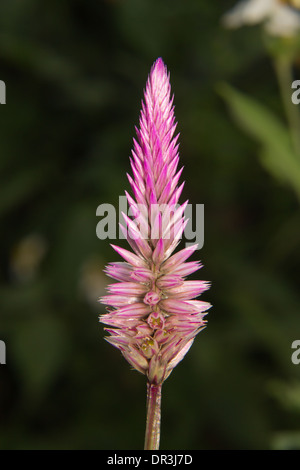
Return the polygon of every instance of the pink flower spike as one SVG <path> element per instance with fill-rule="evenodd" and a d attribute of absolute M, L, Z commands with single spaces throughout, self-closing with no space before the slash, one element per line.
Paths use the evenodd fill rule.
<path fill-rule="evenodd" d="M 173 99 L 171 95 L 170 76 L 162 59 L 158 58 L 152 67 L 146 84 L 139 122 L 130 159 L 132 175 L 127 174 L 132 194 L 125 192 L 130 209 L 129 214 L 123 214 L 124 223 L 121 227 L 133 252 L 115 245 L 110 245 L 123 258 L 122 262 L 109 263 L 104 272 L 118 282 L 108 285 L 108 295 L 103 296 L 100 301 L 107 306 L 107 313 L 100 316 L 100 321 L 107 326 L 107 341 L 118 348 L 132 367 L 146 376 L 148 383 L 148 406 L 145 449 L 157 449 L 159 441 L 159 416 L 161 385 L 189 350 L 197 334 L 205 327 L 206 323 L 203 319 L 211 305 L 201 300 L 193 300 L 209 288 L 209 282 L 198 280 L 187 281 L 185 277 L 201 268 L 199 261 L 186 261 L 198 248 L 197 244 L 184 248 L 172 255 L 183 235 L 188 221 L 184 215 L 188 201 L 178 206 L 184 183 L 179 183 L 183 168 L 179 168 L 178 137 L 174 113 Z"/>
<path fill-rule="evenodd" d="M 148 77 L 140 119 L 140 128 L 136 129 L 137 137 L 133 142 L 132 158 L 130 160 L 133 176 L 127 175 L 135 198 L 126 193 L 132 216 L 122 213 L 126 226 L 121 227 L 135 253 L 112 244 L 115 250 L 125 261 L 108 265 L 105 272 L 119 282 L 108 287 L 109 294 L 101 298 L 101 302 L 111 307 L 110 311 L 100 317 L 100 321 L 111 325 L 114 329 L 108 330 L 111 335 L 128 322 L 128 328 L 140 321 L 139 335 L 133 333 L 136 337 L 136 347 L 140 351 L 138 355 L 132 347 L 132 335 L 126 344 L 127 335 L 123 335 L 121 351 L 131 365 L 138 364 L 137 370 L 141 371 L 140 354 L 144 355 L 148 368 L 143 365 L 142 369 L 149 379 L 162 382 L 179 361 L 172 360 L 170 364 L 164 351 L 172 349 L 172 357 L 182 358 L 187 349 L 186 344 L 176 340 L 176 328 L 186 331 L 191 331 L 194 337 L 203 321 L 202 317 L 211 305 L 206 302 L 192 300 L 210 287 L 206 281 L 185 281 L 185 277 L 202 267 L 197 261 L 185 262 L 196 250 L 198 245 L 190 246 L 170 256 L 182 237 L 187 221 L 183 218 L 188 201 L 177 207 L 178 202 L 184 183 L 178 184 L 183 168 L 177 169 L 179 160 L 174 109 L 168 72 L 160 57 L 154 64 Z M 159 325 L 164 325 L 164 334 L 158 336 L 163 342 L 158 341 L 156 349 L 144 345 L 159 332 Z M 152 333 L 146 332 L 143 344 L 142 330 L 149 315 L 148 328 L 152 327 Z M 158 357 L 149 357 L 149 350 L 153 354 Z M 196 321 L 195 315 L 201 315 L 200 319 Z"/>

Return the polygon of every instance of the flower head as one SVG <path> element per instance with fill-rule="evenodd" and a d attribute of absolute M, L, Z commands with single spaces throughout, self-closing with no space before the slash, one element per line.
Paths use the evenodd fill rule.
<path fill-rule="evenodd" d="M 242 24 L 252 25 L 263 22 L 266 32 L 272 36 L 287 37 L 296 35 L 300 29 L 300 14 L 299 10 L 300 6 L 299 0 L 291 0 L 287 1 L 281 0 L 241 0 L 237 5 L 224 15 L 223 20 L 224 25 L 229 28 L 234 28 L 244 25 Z"/>
<path fill-rule="evenodd" d="M 177 171 L 179 160 L 175 118 L 168 71 L 160 57 L 152 67 L 147 83 L 140 118 L 140 124 L 134 144 L 130 161 L 133 175 L 128 177 L 134 197 L 126 193 L 132 217 L 123 214 L 125 222 L 123 230 L 133 251 L 112 245 L 124 261 L 111 263 L 106 268 L 106 274 L 120 282 L 108 285 L 108 294 L 99 300 L 108 306 L 108 312 L 100 317 L 100 321 L 110 327 L 105 329 L 109 334 L 106 340 L 119 349 L 127 360 L 134 368 L 147 376 L 149 383 L 158 384 L 162 383 L 188 351 L 196 335 L 205 325 L 204 316 L 210 306 L 209 303 L 194 299 L 210 286 L 206 281 L 186 281 L 185 277 L 201 268 L 198 261 L 185 262 L 197 248 L 197 244 L 173 253 L 180 240 L 187 222 L 184 217 L 184 212 L 187 202 L 181 205 L 177 204 L 184 185 L 179 185 L 179 180 L 182 170 Z"/>

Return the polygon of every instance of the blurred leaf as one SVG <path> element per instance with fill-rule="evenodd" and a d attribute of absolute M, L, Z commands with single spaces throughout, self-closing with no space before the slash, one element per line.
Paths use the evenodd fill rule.
<path fill-rule="evenodd" d="M 269 146 L 274 146 L 278 145 L 285 149 L 290 143 L 288 132 L 284 125 L 280 122 L 278 118 L 274 115 L 265 107 L 250 97 L 241 92 L 236 90 L 228 84 L 223 83 L 219 85 L 218 90 L 220 94 L 226 101 L 229 106 L 234 118 L 237 120 L 238 124 L 252 136 L 262 143 Z"/>
<path fill-rule="evenodd" d="M 18 322 L 18 328 L 16 328 L 11 343 L 12 352 L 14 361 L 24 385 L 26 399 L 32 403 L 36 400 L 41 398 L 55 379 L 65 361 L 68 348 L 68 337 L 62 323 L 53 314 L 41 312 L 37 315 L 27 316 L 23 320 Z"/>
<path fill-rule="evenodd" d="M 279 180 L 285 181 L 287 183 L 300 195 L 300 165 L 296 160 L 295 156 L 291 150 L 287 148 L 284 152 L 280 147 L 275 148 L 266 146 L 261 152 L 260 155 L 262 163 L 267 170 L 275 177 Z"/>
<path fill-rule="evenodd" d="M 278 381 L 272 381 L 269 386 L 270 393 L 278 402 L 283 408 L 294 413 L 300 413 L 300 381 L 295 381 L 292 383 L 286 383 Z"/>
<path fill-rule="evenodd" d="M 253 99 L 225 84 L 219 85 L 219 92 L 226 101 L 234 118 L 240 127 L 244 129 L 247 133 L 258 141 L 263 147 L 260 154 L 261 160 L 266 169 L 276 178 L 287 183 L 300 195 L 300 165 L 297 157 L 292 150 L 291 141 L 288 130 L 284 124 L 264 106 Z"/>
<path fill-rule="evenodd" d="M 272 441 L 272 449 L 277 450 L 300 450 L 300 432 L 294 431 L 296 432 L 290 431 L 292 432 L 285 431 L 287 432 L 276 433 L 276 434 Z"/>

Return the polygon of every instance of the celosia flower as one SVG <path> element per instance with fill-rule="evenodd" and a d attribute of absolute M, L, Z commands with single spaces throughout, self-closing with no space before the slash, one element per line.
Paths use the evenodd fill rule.
<path fill-rule="evenodd" d="M 223 22 L 226 27 L 235 28 L 244 25 L 242 24 L 251 25 L 263 22 L 266 32 L 272 36 L 287 37 L 296 35 L 300 29 L 300 14 L 299 9 L 300 5 L 299 0 L 242 0 L 227 13 L 223 16 Z"/>
<path fill-rule="evenodd" d="M 133 177 L 128 176 L 134 198 L 126 193 L 132 217 L 124 216 L 125 224 L 122 228 L 133 251 L 112 245 L 124 261 L 111 263 L 106 268 L 106 274 L 120 282 L 108 285 L 108 295 L 101 298 L 101 302 L 109 306 L 108 312 L 100 317 L 100 321 L 110 327 L 105 329 L 110 335 L 105 339 L 118 348 L 129 363 L 137 370 L 147 376 L 149 384 L 157 385 L 162 383 L 188 351 L 196 336 L 205 326 L 204 316 L 210 306 L 206 301 L 193 300 L 209 287 L 207 281 L 185 280 L 186 276 L 200 269 L 200 263 L 196 261 L 185 262 L 197 250 L 197 245 L 190 246 L 172 254 L 180 241 L 187 222 L 184 217 L 184 210 L 187 204 L 177 204 L 184 185 L 178 182 L 183 169 L 177 170 L 179 160 L 175 118 L 168 73 L 163 61 L 159 58 L 154 64 L 148 79 L 140 117 L 140 124 L 130 160 Z"/>

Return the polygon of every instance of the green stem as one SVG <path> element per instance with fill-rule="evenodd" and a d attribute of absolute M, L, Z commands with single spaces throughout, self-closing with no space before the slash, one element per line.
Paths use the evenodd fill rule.
<path fill-rule="evenodd" d="M 161 407 L 161 392 L 162 384 L 159 385 L 147 383 L 147 417 L 146 426 L 145 441 L 144 450 L 159 450 L 160 434 Z"/>
<path fill-rule="evenodd" d="M 274 65 L 279 85 L 284 108 L 290 129 L 291 137 L 295 152 L 300 160 L 300 115 L 298 109 L 296 105 L 292 103 L 291 96 L 292 90 L 291 86 L 293 81 L 292 70 L 292 63 L 290 59 L 286 57 L 280 57 L 275 58 Z"/>

